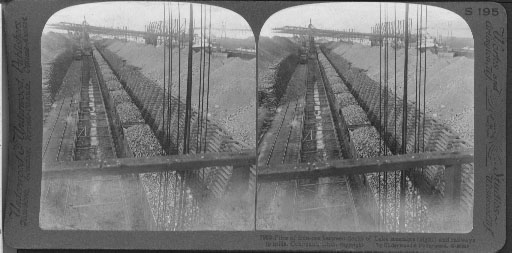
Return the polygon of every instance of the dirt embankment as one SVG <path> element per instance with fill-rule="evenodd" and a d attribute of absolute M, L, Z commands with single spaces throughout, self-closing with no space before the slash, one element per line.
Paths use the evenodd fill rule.
<path fill-rule="evenodd" d="M 439 120 L 453 129 L 464 139 L 471 143 L 474 143 L 474 59 L 463 57 L 447 58 L 428 52 L 427 61 L 426 110 L 427 114 Z M 379 82 L 380 76 L 380 72 L 379 47 L 369 47 L 358 44 L 353 45 L 344 43 L 329 43 L 327 48 L 351 62 L 352 66 L 358 68 L 365 70 L 367 75 L 376 82 Z M 409 49 L 408 66 L 408 100 L 412 102 L 415 101 L 416 66 L 417 56 L 416 48 Z M 397 53 L 396 81 L 397 85 L 397 93 L 402 94 L 404 70 L 404 62 L 405 54 L 404 49 L 399 49 Z M 389 73 L 389 86 L 393 91 L 395 81 L 394 74 L 395 70 L 394 59 L 394 49 L 390 48 L 388 69 Z M 421 60 L 424 67 L 424 53 Z M 423 96 L 423 78 L 421 91 Z"/>
<path fill-rule="evenodd" d="M 254 49 L 255 47 L 255 41 L 254 37 L 247 37 L 249 38 L 242 39 L 226 38 L 222 38 L 218 39 L 218 43 L 224 48 L 229 49 L 235 49 L 239 48 L 250 49 Z"/>
<path fill-rule="evenodd" d="M 75 44 L 66 35 L 53 32 L 43 33 L 41 40 L 41 55 L 42 77 L 42 94 L 44 119 L 50 110 L 55 96 L 58 92 L 62 83 L 64 77 L 72 60 Z"/>
<path fill-rule="evenodd" d="M 255 79 L 256 73 L 256 59 L 248 60 L 237 58 L 229 58 L 213 53 L 211 57 L 210 72 L 210 85 L 208 114 L 225 128 L 234 139 L 244 142 L 254 148 L 256 134 L 254 121 L 256 117 L 256 83 Z M 138 67 L 143 74 L 150 79 L 155 81 L 158 85 L 163 86 L 164 60 L 164 48 L 130 42 L 126 43 L 120 41 L 110 40 L 104 42 L 109 50 L 126 60 L 126 64 Z M 181 76 L 178 69 L 179 55 L 178 48 L 174 48 L 172 54 L 172 79 L 173 83 L 172 90 L 172 96 L 178 96 L 178 79 L 181 83 L 181 100 L 185 103 L 187 75 L 188 48 L 181 48 Z M 201 54 L 197 51 L 193 56 L 193 76 L 192 105 L 194 110 L 198 110 L 198 105 L 200 63 Z M 204 78 L 206 86 L 208 82 L 208 74 Z M 206 116 L 206 104 L 204 104 L 204 113 Z M 170 57 L 166 50 L 165 58 Z M 206 62 L 206 71 L 208 71 L 208 62 Z M 207 91 L 207 85 L 204 92 L 206 97 Z M 170 77 L 166 76 L 166 81 Z"/>
<path fill-rule="evenodd" d="M 281 37 L 261 37 L 259 42 L 258 53 L 259 62 L 258 65 L 259 69 L 258 78 L 258 118 L 257 127 L 259 136 L 265 132 L 270 123 L 281 98 L 286 90 L 287 84 L 297 65 L 298 61 L 298 57 L 297 53 L 298 45 L 287 38 Z"/>
<path fill-rule="evenodd" d="M 57 33 L 53 32 L 49 32 L 43 34 L 41 38 L 41 63 L 43 64 L 52 62 L 62 53 L 69 49 L 74 43 L 70 40 L 66 34 Z"/>

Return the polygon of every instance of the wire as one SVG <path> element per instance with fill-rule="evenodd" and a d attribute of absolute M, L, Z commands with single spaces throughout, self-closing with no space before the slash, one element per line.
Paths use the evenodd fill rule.
<path fill-rule="evenodd" d="M 180 120 L 181 112 L 180 108 L 181 102 L 181 45 L 181 21 L 180 10 L 179 1 L 178 4 L 178 103 L 178 107 L 177 112 L 178 110 L 177 117 L 177 129 L 176 142 L 178 153 L 179 151 L 180 143 L 179 139 L 180 131 Z"/>
<path fill-rule="evenodd" d="M 163 102 L 162 115 L 162 124 L 165 124 L 165 110 L 166 106 L 165 104 L 166 90 L 166 86 L 165 88 L 166 82 L 166 59 L 165 54 L 166 50 L 165 45 L 165 38 L 162 34 L 162 38 L 164 42 L 162 45 L 163 45 L 163 52 L 164 50 L 163 57 L 164 61 L 163 62 L 163 69 L 164 67 L 163 76 L 163 99 L 162 104 Z M 164 25 L 165 23 L 166 15 L 166 11 L 165 4 L 164 2 L 163 14 L 164 14 L 163 20 L 164 18 Z M 165 125 L 164 126 L 164 133 L 166 130 Z M 164 147 L 164 152 L 166 149 L 164 145 Z"/>
<path fill-rule="evenodd" d="M 425 152 L 425 126 L 426 106 L 426 90 L 427 80 L 426 82 L 427 74 L 427 51 L 425 51 L 425 55 L 424 59 L 425 63 L 424 62 L 425 67 L 424 74 L 424 83 L 423 87 L 424 89 L 423 96 L 424 94 L 423 105 L 423 134 L 422 139 L 423 143 L 422 145 L 423 149 L 423 152 Z M 427 20 L 428 22 L 427 15 L 427 4 L 425 7 L 425 31 L 427 31 Z M 427 48 L 426 42 L 426 38 L 425 41 L 425 48 Z"/>
<path fill-rule="evenodd" d="M 379 3 L 379 9 L 380 7 L 379 14 L 379 122 L 382 127 L 382 46 L 383 42 L 382 33 L 382 3 Z M 382 140 L 381 135 L 382 137 L 381 129 L 383 128 L 379 128 L 379 133 L 380 131 L 379 138 L 379 155 L 381 155 L 382 149 Z M 380 178 L 380 174 L 379 172 L 379 176 Z"/>
<path fill-rule="evenodd" d="M 407 126 L 407 89 L 408 59 L 409 35 L 408 23 L 409 25 L 409 20 L 408 16 L 409 12 L 409 4 L 406 2 L 405 19 L 408 21 L 405 25 L 405 48 L 404 71 L 403 108 L 402 133 L 402 152 L 404 155 L 407 151 L 406 148 Z M 405 198 L 405 191 L 406 179 L 405 172 L 403 169 L 400 174 L 400 205 L 399 226 L 400 226 L 399 230 L 402 231 L 405 229 L 405 206 L 404 202 Z"/>
<path fill-rule="evenodd" d="M 382 3 L 379 3 L 379 121 L 382 126 L 382 89 L 382 46 L 383 42 L 382 33 Z M 379 209 L 378 224 L 379 232 L 381 228 L 381 217 L 380 210 L 382 210 L 381 184 L 381 171 L 378 174 L 378 203 Z M 379 128 L 379 157 L 382 153 L 382 128 Z"/>
<path fill-rule="evenodd" d="M 208 70 L 207 89 L 207 93 L 206 112 L 205 133 L 205 145 L 204 149 L 206 153 L 206 143 L 208 131 L 208 121 L 209 103 L 210 83 L 210 77 L 211 57 L 211 49 L 212 51 L 211 42 L 211 5 L 209 8 L 209 28 L 208 43 L 209 47 L 208 64 Z"/>
<path fill-rule="evenodd" d="M 200 42 L 200 50 L 199 55 L 200 53 L 199 72 L 199 80 L 198 95 L 197 120 L 196 141 L 196 153 L 198 153 L 199 149 L 199 140 L 200 136 L 199 131 L 200 123 L 201 119 L 200 110 L 202 100 L 201 95 L 202 74 L 202 68 L 203 56 L 202 52 L 203 48 L 203 37 L 202 39 L 203 31 L 203 6 L 201 3 L 200 16 L 200 37 L 201 35 Z"/>
<path fill-rule="evenodd" d="M 168 30 L 168 34 L 170 34 L 169 42 L 168 59 L 170 63 L 169 62 L 168 69 L 169 73 L 168 88 L 168 126 L 167 131 L 168 131 L 167 135 L 169 146 L 169 153 L 171 153 L 172 147 L 171 148 L 172 138 L 171 124 L 172 122 L 172 66 L 173 62 L 172 53 L 172 16 L 171 3 L 169 3 L 169 9 Z"/>
<path fill-rule="evenodd" d="M 383 130 L 384 138 L 387 131 L 387 108 L 388 98 L 387 93 L 388 85 L 389 49 L 389 33 L 388 10 L 388 5 L 386 2 L 385 17 L 385 34 L 386 39 L 385 50 L 385 70 L 384 105 L 384 121 Z M 384 230 L 386 230 L 386 226 L 387 204 L 387 172 L 384 172 L 383 175 L 384 194 L 383 201 L 383 218 Z M 384 156 L 388 155 L 386 151 L 386 146 L 383 139 L 383 146 Z"/>
<path fill-rule="evenodd" d="M 421 98 L 422 70 L 422 56 L 421 47 L 423 39 L 423 32 L 422 34 L 423 25 L 422 20 L 423 22 L 423 5 L 420 5 L 420 29 L 419 33 L 420 35 L 420 39 L 419 46 L 420 44 L 420 49 L 419 56 L 420 54 L 419 63 L 419 70 L 418 91 L 418 102 L 416 106 L 417 108 L 417 117 L 416 117 L 418 121 L 417 125 L 418 129 L 417 134 L 414 141 L 418 143 L 414 145 L 418 148 L 416 148 L 416 152 L 419 152 L 419 145 L 420 125 Z M 425 51 L 426 53 L 426 48 Z"/>
<path fill-rule="evenodd" d="M 183 154 L 189 154 L 190 143 L 191 113 L 191 106 L 192 82 L 192 47 L 194 27 L 193 26 L 193 7 L 191 3 L 190 6 L 189 30 L 188 50 L 187 77 L 187 95 L 186 100 L 185 119 L 184 150 Z"/>
<path fill-rule="evenodd" d="M 202 95 L 201 114 L 201 124 L 200 128 L 201 132 L 200 147 L 199 153 L 201 151 L 202 143 L 203 121 L 204 123 L 204 95 L 205 83 L 206 69 L 205 65 L 206 61 L 206 43 L 204 38 L 206 37 L 206 8 L 205 6 L 204 15 L 204 26 L 202 38 L 203 46 L 203 63 L 202 90 Z"/>
<path fill-rule="evenodd" d="M 417 118 L 417 111 L 418 91 L 418 66 L 419 66 L 418 62 L 419 58 L 420 50 L 419 44 L 421 40 L 420 38 L 419 23 L 419 18 L 418 20 L 419 14 L 419 5 L 417 5 L 416 22 L 416 56 L 415 77 L 415 102 L 414 123 L 413 125 L 414 129 L 414 133 L 415 137 L 414 142 L 414 152 L 416 152 L 416 148 L 417 130 L 416 126 Z"/>

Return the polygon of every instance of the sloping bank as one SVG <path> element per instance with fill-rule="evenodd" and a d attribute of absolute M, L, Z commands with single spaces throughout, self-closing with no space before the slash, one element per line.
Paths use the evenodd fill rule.
<path fill-rule="evenodd" d="M 209 117 L 214 120 L 228 134 L 235 140 L 246 143 L 251 147 L 255 147 L 255 125 L 246 122 L 254 122 L 256 110 L 256 59 L 244 60 L 237 57 L 231 57 L 227 58 L 225 54 L 213 52 L 211 56 L 206 55 L 207 60 L 205 66 L 206 71 L 211 73 L 204 78 L 205 84 L 209 83 L 208 102 L 209 106 L 208 111 Z M 103 40 L 101 45 L 133 67 L 141 74 L 158 86 L 163 89 L 164 56 L 169 59 L 169 50 L 164 51 L 163 47 L 130 42 L 124 42 L 117 40 Z M 172 75 L 166 75 L 166 82 L 171 78 L 173 83 L 172 94 L 177 99 L 180 85 L 180 98 L 184 103 L 186 95 L 188 52 L 187 47 L 179 50 L 176 46 L 172 51 Z M 192 108 L 197 111 L 199 104 L 199 84 L 202 65 L 200 61 L 203 57 L 199 51 L 192 54 Z M 203 109 L 206 115 L 206 104 Z M 170 65 L 168 60 L 165 67 Z M 204 94 L 208 93 L 205 87 Z M 209 59 L 211 63 L 207 64 Z"/>
<path fill-rule="evenodd" d="M 452 57 L 427 51 L 426 60 L 427 84 L 425 88 L 422 81 L 422 94 L 426 99 L 426 112 L 435 119 L 449 126 L 458 133 L 461 138 L 473 145 L 474 131 L 474 59 L 463 57 Z M 379 55 L 379 47 L 370 47 L 361 45 L 338 42 L 332 42 L 325 45 L 329 50 L 350 62 L 352 66 L 364 70 L 373 81 L 379 82 L 381 65 Z M 395 79 L 394 48 L 389 48 L 390 59 L 388 64 L 389 78 L 389 84 L 397 83 L 397 94 L 403 94 L 405 52 L 404 48 L 396 50 L 396 81 Z M 415 100 L 416 78 L 417 52 L 414 47 L 408 50 L 409 63 L 408 76 L 408 96 L 410 101 Z M 423 53 L 421 61 L 424 70 L 425 53 Z M 386 65 L 383 58 L 382 65 Z M 427 92 L 423 95 L 423 88 Z"/>
<path fill-rule="evenodd" d="M 366 75 L 364 70 L 352 66 L 349 61 L 325 48 L 321 47 L 322 51 L 333 66 L 356 100 L 366 113 L 372 125 L 384 133 L 383 138 L 393 154 L 397 154 L 401 147 L 401 128 L 399 128 L 395 135 L 394 128 L 395 124 L 401 127 L 402 103 L 401 99 L 397 99 L 396 112 L 394 102 L 394 94 L 389 91 L 388 96 L 389 103 L 387 109 L 388 120 L 385 123 L 380 116 L 379 103 L 379 84 Z M 439 151 L 462 150 L 471 146 L 463 140 L 450 128 L 434 119 L 427 114 L 425 118 L 425 152 L 434 151 Z M 445 169 L 444 166 L 428 166 L 427 168 L 414 170 L 411 174 L 411 178 L 415 185 L 425 192 L 431 192 L 433 196 L 438 196 L 440 200 L 444 195 L 445 183 L 443 177 Z M 469 214 L 472 214 L 473 202 L 473 164 L 463 164 L 462 169 L 461 208 Z M 414 136 L 410 134 L 407 141 L 407 152 L 411 154 L 414 150 Z M 408 133 L 414 133 L 414 117 L 408 117 Z M 409 115 L 414 115 L 414 103 L 408 103 Z M 395 122 L 395 113 L 397 117 Z M 423 135 L 422 131 L 419 135 Z"/>
<path fill-rule="evenodd" d="M 106 73 L 106 84 L 117 106 L 116 107 L 122 123 L 127 128 L 125 132 L 131 151 L 140 150 L 133 153 L 137 157 L 147 156 L 147 151 L 143 151 L 145 144 L 141 147 L 139 142 L 145 138 L 139 134 L 145 131 L 150 131 L 146 135 L 155 136 L 157 143 L 149 143 L 152 150 L 157 151 L 154 155 L 165 154 L 177 154 L 182 148 L 182 138 L 176 146 L 177 128 L 172 129 L 170 134 L 163 129 L 162 113 L 167 115 L 168 111 L 162 112 L 163 90 L 151 80 L 139 72 L 138 68 L 127 64 L 119 56 L 98 44 L 96 45 L 101 55 L 114 73 Z M 223 203 L 227 206 L 223 198 L 229 191 L 229 185 L 232 173 L 232 167 L 217 167 L 203 169 L 204 174 L 200 173 L 196 175 L 206 186 L 210 193 L 206 198 L 201 194 L 201 199 L 210 199 L 210 203 Z M 199 148 L 206 148 L 206 152 L 234 152 L 248 148 L 247 144 L 232 139 L 216 122 L 209 120 L 207 145 Z M 156 175 L 149 174 L 144 176 L 143 182 L 153 211 L 159 206 L 158 184 Z M 182 127 L 184 122 L 184 103 L 173 97 L 171 108 L 172 112 L 173 126 L 177 125 L 178 119 Z M 131 103 L 141 112 L 141 116 L 134 117 L 135 121 L 123 120 L 119 111 L 122 105 Z M 192 112 L 192 119 L 191 139 L 195 141 L 197 133 L 197 112 Z M 254 191 L 255 173 L 255 167 L 251 168 L 250 183 L 248 192 Z M 191 153 L 199 153 L 197 145 L 191 145 Z M 238 204 L 237 208 L 250 210 L 250 204 L 243 208 Z M 138 118 L 142 117 L 145 124 L 141 125 Z M 161 147 L 168 147 L 169 145 L 176 148 L 170 150 Z M 130 99 L 123 95 L 122 90 L 126 91 Z M 141 129 L 130 130 L 140 126 L 148 126 Z M 220 224 L 216 223 L 215 228 L 219 228 Z M 181 108 L 178 113 L 178 104 Z M 183 135 L 181 131 L 180 135 L 181 139 Z M 204 229 L 212 229 L 211 226 Z M 119 84 L 114 80 L 119 80 Z M 131 135 L 136 134 L 135 138 Z"/>
<path fill-rule="evenodd" d="M 73 53 L 77 46 L 69 39 L 66 36 L 51 32 L 42 35 L 41 40 L 41 55 L 42 77 L 42 88 L 43 110 L 43 119 L 46 120 L 46 116 L 50 111 L 56 95 L 59 91 L 67 71 L 73 60 Z"/>
<path fill-rule="evenodd" d="M 298 63 L 298 58 L 297 54 L 298 44 L 289 39 L 284 37 L 275 36 L 271 38 L 265 37 L 260 37 L 258 43 L 258 83 L 257 97 L 258 101 L 257 131 L 258 141 L 262 138 L 270 126 L 280 101 L 286 90 L 290 79 Z"/>
<path fill-rule="evenodd" d="M 298 56 L 295 54 L 289 54 L 269 66 L 268 70 L 261 74 L 258 90 L 258 101 L 259 105 L 258 112 L 258 118 L 257 127 L 259 140 L 263 136 L 270 126 L 280 101 L 284 94 L 288 86 L 288 83 L 298 63 Z"/>

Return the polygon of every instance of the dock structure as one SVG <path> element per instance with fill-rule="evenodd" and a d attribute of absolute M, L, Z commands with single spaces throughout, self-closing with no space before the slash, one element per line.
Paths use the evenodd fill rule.
<path fill-rule="evenodd" d="M 220 123 L 209 116 L 211 37 L 207 28 L 206 9 L 201 8 L 200 42 L 194 46 L 193 8 L 190 4 L 189 27 L 173 21 L 170 11 L 165 12 L 161 30 L 138 31 L 91 26 L 85 22 L 81 24 L 61 23 L 51 27 L 76 32 L 80 44 L 43 126 L 43 174 L 41 204 L 41 226 L 46 229 L 135 230 L 163 230 L 168 231 L 232 229 L 239 230 L 272 230 L 414 232 L 435 230 L 428 215 L 438 211 L 459 215 L 460 222 L 473 214 L 473 148 L 452 129 L 426 114 L 426 61 L 415 70 L 419 72 L 414 103 L 407 98 L 408 57 L 404 61 L 404 82 L 400 90 L 389 81 L 393 73 L 389 69 L 390 49 L 402 45 L 406 52 L 414 40 L 421 64 L 422 54 L 427 55 L 427 43 L 417 28 L 417 35 L 411 34 L 409 22 L 385 21 L 373 27 L 371 33 L 359 33 L 352 30 L 338 31 L 285 26 L 274 30 L 299 36 L 298 55 L 267 130 L 259 137 L 256 150 L 230 136 Z M 160 42 L 163 47 L 163 83 L 158 84 L 101 43 L 90 39 L 91 34 L 145 38 L 148 44 Z M 364 72 L 316 40 L 320 37 L 368 40 L 371 46 L 378 46 L 385 65 L 380 66 L 379 82 L 373 80 Z M 183 66 L 186 84 L 179 79 L 177 95 L 173 76 L 172 50 L 188 50 L 187 66 Z M 226 50 L 233 57 L 256 57 L 255 50 Z M 193 97 L 193 66 L 199 66 L 198 96 Z M 200 54 L 199 64 L 193 64 L 194 52 Z M 398 78 L 395 65 L 394 81 Z"/>
<path fill-rule="evenodd" d="M 246 229 L 253 224 L 247 221 L 252 215 L 251 198 L 255 183 L 255 153 L 247 144 L 233 139 L 216 120 L 208 116 L 210 51 L 207 47 L 211 40 L 206 28 L 206 19 L 201 25 L 201 36 L 209 39 L 198 49 L 201 56 L 201 61 L 192 64 L 201 67 L 200 107 L 187 107 L 184 98 L 189 97 L 192 90 L 183 89 L 183 94 L 171 93 L 177 84 L 170 82 L 173 70 L 171 54 L 164 54 L 164 79 L 163 86 L 148 78 L 117 55 L 92 39 L 92 35 L 101 34 L 111 36 L 133 37 L 156 36 L 165 41 L 164 50 L 184 50 L 177 42 L 192 45 L 193 40 L 181 38 L 185 33 L 178 30 L 179 22 L 172 28 L 155 33 L 90 26 L 85 20 L 82 24 L 61 23 L 50 27 L 72 31 L 77 44 L 71 64 L 44 124 L 43 135 L 43 174 L 40 219 L 41 227 L 47 229 L 118 230 L 154 230 L 158 231 L 211 230 L 233 225 L 232 229 Z M 167 11 L 164 20 L 170 24 L 172 18 Z M 233 213 L 234 207 L 246 213 Z M 189 127 L 188 132 L 183 131 L 186 122 Z M 223 219 L 218 217 L 235 217 L 240 219 Z M 205 7 L 200 14 L 207 16 Z M 189 55 L 194 53 L 190 48 Z"/>

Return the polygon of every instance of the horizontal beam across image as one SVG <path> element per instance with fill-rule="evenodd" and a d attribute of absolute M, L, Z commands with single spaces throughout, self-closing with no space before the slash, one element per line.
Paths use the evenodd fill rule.
<path fill-rule="evenodd" d="M 314 163 L 288 164 L 258 167 L 258 182 L 271 182 L 292 180 L 308 178 L 336 176 L 354 174 L 361 174 L 391 171 L 406 170 L 434 165 L 444 165 L 448 166 L 453 165 L 465 164 L 474 162 L 474 149 L 468 149 L 460 151 L 447 151 L 388 156 L 384 157 L 364 158 L 340 160 L 336 160 Z"/>
<path fill-rule="evenodd" d="M 59 162 L 45 165 L 46 170 L 43 171 L 43 178 L 61 177 L 72 176 L 99 175 L 103 176 L 108 175 L 136 174 L 145 173 L 171 171 L 191 171 L 208 167 L 222 166 L 249 167 L 256 164 L 256 154 L 255 150 L 243 150 L 239 152 L 228 152 L 164 156 L 137 158 L 130 158 L 78 161 Z"/>

